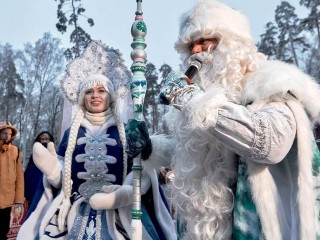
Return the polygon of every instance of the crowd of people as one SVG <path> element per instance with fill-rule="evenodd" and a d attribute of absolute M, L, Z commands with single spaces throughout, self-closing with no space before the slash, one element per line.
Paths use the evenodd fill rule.
<path fill-rule="evenodd" d="M 132 204 L 134 200 L 133 189 L 133 159 L 139 157 L 142 161 L 140 192 L 141 196 L 141 239 L 175 240 L 180 239 L 223 239 L 310 240 L 320 238 L 320 184 L 320 153 L 313 133 L 315 124 L 320 117 L 320 86 L 309 76 L 291 64 L 269 59 L 256 48 L 247 17 L 235 9 L 214 0 L 198 0 L 194 7 L 181 16 L 179 34 L 175 47 L 181 57 L 185 70 L 194 61 L 199 62 L 198 71 L 192 79 L 181 72 L 171 72 L 159 92 L 160 102 L 171 106 L 164 118 L 165 134 L 156 134 L 149 136 L 146 124 L 142 121 L 131 119 L 133 107 L 130 91 L 130 79 L 119 66 L 114 66 L 103 44 L 93 41 L 82 55 L 68 64 L 66 74 L 61 83 L 61 88 L 66 97 L 74 106 L 74 115 L 58 146 L 49 132 L 43 131 L 36 137 L 28 166 L 23 173 L 21 152 L 12 143 L 18 132 L 16 128 L 7 122 L 0 122 L 0 240 L 4 240 L 8 231 L 11 208 L 17 208 L 26 201 L 30 204 L 28 213 L 16 239 L 94 239 L 98 240 L 117 239 L 132 239 Z M 113 65 L 112 71 L 107 70 L 107 65 Z"/>

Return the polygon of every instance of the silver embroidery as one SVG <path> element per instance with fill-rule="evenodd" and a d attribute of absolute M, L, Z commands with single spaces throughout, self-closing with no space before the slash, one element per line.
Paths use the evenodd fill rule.
<path fill-rule="evenodd" d="M 88 199 L 94 194 L 100 191 L 104 185 L 109 185 L 116 181 L 116 176 L 113 174 L 108 174 L 109 168 L 108 170 L 107 164 L 114 164 L 118 161 L 116 158 L 107 154 L 107 146 L 114 146 L 117 144 L 115 139 L 110 138 L 108 134 L 104 134 L 97 136 L 90 136 L 87 132 L 84 137 L 78 139 L 77 143 L 78 145 L 85 144 L 85 154 L 79 154 L 75 157 L 77 162 L 84 162 L 84 167 L 87 172 L 80 172 L 77 174 L 77 178 L 87 180 L 80 185 L 78 191 L 84 198 Z"/>
<path fill-rule="evenodd" d="M 90 205 L 86 204 L 85 207 L 84 212 L 82 213 L 78 212 L 77 216 L 73 224 L 72 229 L 68 237 L 68 240 L 82 240 L 85 233 L 87 223 L 89 214 L 90 212 Z"/>
<path fill-rule="evenodd" d="M 81 221 L 81 225 L 78 237 L 78 240 L 82 240 L 85 233 L 86 227 L 88 220 L 90 212 L 90 206 L 87 204 L 86 203 L 84 214 L 84 216 L 79 215 L 79 221 Z"/>
<path fill-rule="evenodd" d="M 271 137 L 270 124 L 267 118 L 266 118 L 261 114 L 257 113 L 253 113 L 252 119 L 255 125 L 255 137 L 254 142 L 252 148 L 253 152 L 251 156 L 249 156 L 249 158 L 253 158 L 264 159 L 267 157 L 270 151 L 271 145 Z"/>
<path fill-rule="evenodd" d="M 89 220 L 89 217 L 91 209 L 90 204 L 86 204 L 82 213 L 79 212 L 76 218 L 71 231 L 69 235 L 68 240 L 84 240 L 84 239 L 88 240 L 92 239 L 101 240 L 101 225 L 102 225 L 101 221 L 102 211 L 100 210 L 99 209 L 96 213 L 95 222 L 96 220 L 96 226 L 94 226 L 94 218 L 92 215 Z M 89 225 L 87 227 L 87 225 L 89 221 Z"/>
<path fill-rule="evenodd" d="M 96 230 L 94 226 L 94 221 L 92 218 L 89 223 L 89 226 L 85 228 L 85 232 L 88 240 L 94 239 L 94 238 L 96 234 Z"/>
<path fill-rule="evenodd" d="M 96 238 L 97 240 L 102 239 L 101 236 L 101 225 L 102 227 L 101 219 L 102 211 L 100 210 L 97 211 L 96 222 Z"/>

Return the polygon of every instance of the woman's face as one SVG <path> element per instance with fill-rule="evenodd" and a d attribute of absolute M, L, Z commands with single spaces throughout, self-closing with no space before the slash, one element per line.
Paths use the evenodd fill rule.
<path fill-rule="evenodd" d="M 40 143 L 49 143 L 50 141 L 50 137 L 47 133 L 43 133 L 39 138 Z"/>
<path fill-rule="evenodd" d="M 85 93 L 84 99 L 85 107 L 89 113 L 100 113 L 104 111 L 109 108 L 110 102 L 110 97 L 104 86 L 100 85 L 97 85 L 93 87 L 86 90 Z"/>

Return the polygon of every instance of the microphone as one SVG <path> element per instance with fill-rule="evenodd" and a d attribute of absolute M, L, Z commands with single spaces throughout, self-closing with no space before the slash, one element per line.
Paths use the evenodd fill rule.
<path fill-rule="evenodd" d="M 195 59 L 196 60 L 193 60 L 188 68 L 185 73 L 186 76 L 190 79 L 190 83 L 192 82 L 191 79 L 198 73 L 202 66 L 202 64 L 199 60 Z"/>

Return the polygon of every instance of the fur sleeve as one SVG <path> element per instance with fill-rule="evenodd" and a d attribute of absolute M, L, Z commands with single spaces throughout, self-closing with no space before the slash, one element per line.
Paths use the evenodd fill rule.
<path fill-rule="evenodd" d="M 217 120 L 218 108 L 222 106 L 228 102 L 228 100 L 225 94 L 223 89 L 213 87 L 205 92 L 197 94 L 194 98 L 190 100 L 187 104 L 182 110 L 182 118 L 188 119 L 188 125 L 191 131 L 196 129 L 200 131 L 202 130 L 206 130 L 209 124 L 214 125 Z"/>
<path fill-rule="evenodd" d="M 278 61 L 263 61 L 256 72 L 251 73 L 246 76 L 246 83 L 243 89 L 242 96 L 243 105 L 249 102 L 255 102 L 267 99 L 274 95 L 282 95 L 284 98 L 288 91 L 303 105 L 312 121 L 315 121 L 320 115 L 320 86 L 308 75 L 303 72 L 294 65 Z"/>
<path fill-rule="evenodd" d="M 148 160 L 144 161 L 144 167 L 149 169 L 153 168 L 154 169 L 158 172 L 161 166 L 162 167 L 170 167 L 171 163 L 171 161 L 174 149 L 175 148 L 177 144 L 175 140 L 165 135 L 161 134 L 162 135 L 155 135 L 151 136 L 152 146 L 152 153 Z"/>

